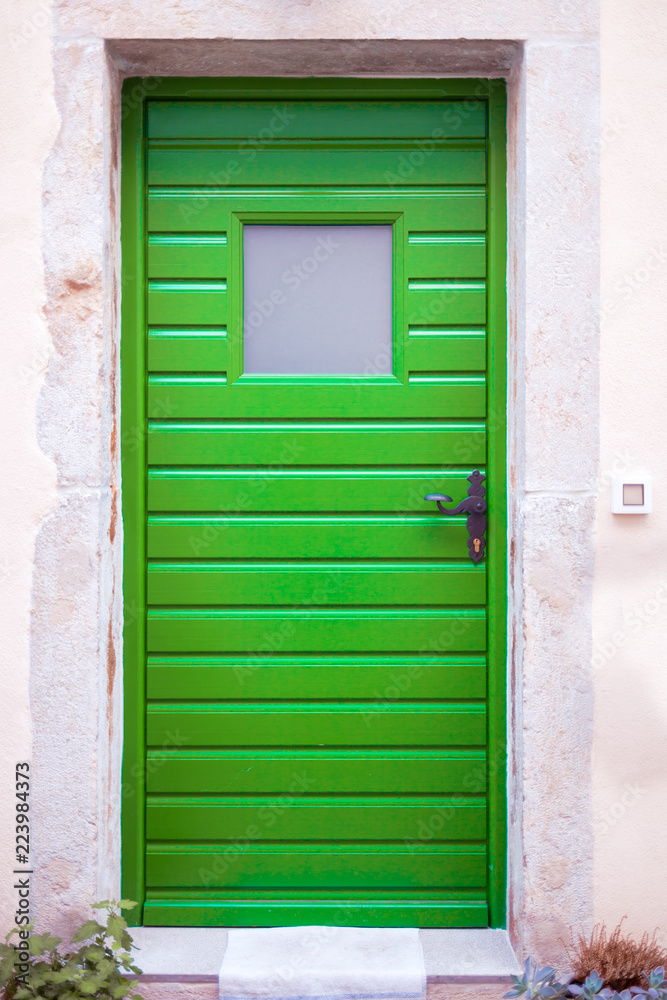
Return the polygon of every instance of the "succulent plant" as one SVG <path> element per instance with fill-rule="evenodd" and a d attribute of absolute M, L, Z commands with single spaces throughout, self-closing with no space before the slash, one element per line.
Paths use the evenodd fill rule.
<path fill-rule="evenodd" d="M 536 998 L 559 998 L 568 996 L 568 984 L 556 980 L 556 971 L 552 966 L 538 967 L 528 958 L 525 963 L 522 976 L 512 976 L 513 986 L 504 996 L 510 1000 L 515 1000 L 515 998 L 524 997 L 528 1000 L 536 1000 Z"/>
<path fill-rule="evenodd" d="M 522 976 L 512 976 L 513 986 L 504 996 L 508 1000 L 523 998 L 527 1000 L 549 1000 L 574 997 L 578 1000 L 667 1000 L 667 980 L 664 967 L 660 966 L 649 973 L 642 973 L 646 985 L 629 987 L 620 991 L 604 986 L 604 982 L 597 971 L 593 971 L 587 976 L 582 984 L 557 978 L 556 971 L 552 966 L 539 967 L 528 958 L 525 963 Z"/>
<path fill-rule="evenodd" d="M 604 983 L 597 971 L 593 971 L 585 980 L 582 986 L 574 983 L 569 985 L 569 991 L 571 995 L 582 998 L 582 1000 L 592 1000 L 600 994 L 604 987 Z"/>

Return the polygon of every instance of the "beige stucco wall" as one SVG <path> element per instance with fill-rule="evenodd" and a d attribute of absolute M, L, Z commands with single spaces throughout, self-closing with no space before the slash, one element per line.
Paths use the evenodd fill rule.
<path fill-rule="evenodd" d="M 662 315 L 667 268 L 664 219 L 667 202 L 661 183 L 665 89 L 660 63 L 667 27 L 661 4 L 604 0 L 603 97 L 604 296 L 602 362 L 602 449 L 595 551 L 591 509 L 598 477 L 597 348 L 597 10 L 595 0 L 467 0 L 288 4 L 262 0 L 246 5 L 205 0 L 197 4 L 60 0 L 51 26 L 48 3 L 6 0 L 0 11 L 0 59 L 7 69 L 0 119 L 6 222 L 1 275 L 5 313 L 0 372 L 4 483 L 0 528 L 6 562 L 0 564 L 3 709 L 0 809 L 0 913 L 12 919 L 12 763 L 30 754 L 31 712 L 34 740 L 39 913 L 57 921 L 62 909 L 114 890 L 117 870 L 120 621 L 115 404 L 117 389 L 117 259 L 114 95 L 117 71 L 167 73 L 187 69 L 187 57 L 163 44 L 132 46 L 116 40 L 109 60 L 103 39 L 214 38 L 262 39 L 383 38 L 438 39 L 510 39 L 524 44 L 520 59 L 495 42 L 456 59 L 457 43 L 449 43 L 449 72 L 499 73 L 514 58 L 510 79 L 510 191 L 512 351 L 511 438 L 514 551 L 512 590 L 512 860 L 515 937 L 548 959 L 569 920 L 588 924 L 594 915 L 611 920 L 627 912 L 638 931 L 663 922 L 667 857 L 659 822 L 667 813 L 667 692 L 660 643 L 667 620 L 667 568 L 659 566 L 667 531 L 661 512 L 660 440 Z M 656 514 L 648 518 L 611 518 L 606 473 L 629 460 L 654 473 Z M 275 45 L 249 56 L 198 48 L 189 72 L 285 72 L 295 56 Z M 387 58 L 370 48 L 321 55 L 322 72 L 387 72 Z M 591 790 L 591 589 L 594 582 L 595 776 Z M 595 810 L 595 855 L 591 846 L 591 800 Z M 395 42 L 396 64 L 406 57 Z"/>
<path fill-rule="evenodd" d="M 667 945 L 667 677 L 667 271 L 667 188 L 665 184 L 665 122 L 667 118 L 667 6 L 656 0 L 603 0 L 602 17 L 602 229 L 601 478 L 597 512 L 594 608 L 594 657 L 596 689 L 594 761 L 595 775 L 595 918 L 614 924 L 627 913 L 626 927 L 638 932 L 660 927 L 663 943 Z M 611 515 L 608 478 L 626 468 L 643 468 L 653 475 L 654 513 L 646 516 Z"/>
<path fill-rule="evenodd" d="M 0 64 L 4 67 L 0 109 L 0 189 L 2 193 L 2 237 L 0 241 L 0 296 L 2 324 L 0 339 L 0 459 L 3 472 L 0 493 L 0 872 L 0 913 L 13 920 L 17 892 L 12 889 L 14 861 L 14 763 L 31 759 L 30 668 L 30 617 L 35 541 L 39 528 L 56 503 L 54 462 L 38 447 L 36 409 L 52 348 L 44 317 L 45 287 L 41 253 L 43 165 L 59 126 L 53 94 L 49 5 L 0 4 Z"/>

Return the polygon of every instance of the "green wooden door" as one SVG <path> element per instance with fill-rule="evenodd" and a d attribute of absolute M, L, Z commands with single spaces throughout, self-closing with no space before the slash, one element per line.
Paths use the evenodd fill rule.
<path fill-rule="evenodd" d="M 504 923 L 505 870 L 505 484 L 504 106 L 501 86 L 488 81 L 163 81 L 145 101 L 132 80 L 126 88 L 123 176 L 123 504 L 125 539 L 125 749 L 123 811 L 123 892 L 142 903 L 135 919 L 146 924 L 500 926 Z M 246 303 L 251 227 L 301 227 L 326 262 L 325 226 L 344 237 L 351 227 L 381 227 L 387 237 L 390 292 L 387 350 L 344 373 L 317 370 L 317 359 L 297 371 L 263 371 L 249 364 L 252 329 L 282 306 L 289 280 L 265 297 Z M 489 507 L 486 557 L 477 567 L 468 558 L 465 518 L 442 518 L 424 494 L 437 491 L 462 499 L 472 469 L 485 471 Z"/>

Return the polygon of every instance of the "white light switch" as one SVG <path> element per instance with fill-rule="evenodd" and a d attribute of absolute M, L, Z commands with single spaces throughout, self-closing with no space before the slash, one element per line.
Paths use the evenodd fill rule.
<path fill-rule="evenodd" d="M 618 514 L 641 514 L 650 513 L 652 509 L 652 478 L 643 474 L 630 472 L 622 476 L 613 477 L 611 481 L 611 512 Z"/>

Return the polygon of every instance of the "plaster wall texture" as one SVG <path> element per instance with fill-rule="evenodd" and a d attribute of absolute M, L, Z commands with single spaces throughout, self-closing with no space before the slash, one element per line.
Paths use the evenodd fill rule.
<path fill-rule="evenodd" d="M 595 917 L 613 925 L 627 914 L 626 928 L 638 933 L 658 927 L 662 943 L 667 947 L 667 840 L 664 835 L 667 812 L 667 535 L 667 399 L 665 395 L 665 303 L 667 295 L 667 199 L 659 165 L 664 159 L 664 122 L 667 111 L 667 85 L 664 54 L 667 46 L 667 10 L 663 4 L 645 1 L 631 7 L 622 0 L 605 0 L 602 10 L 603 97 L 602 106 L 602 227 L 601 476 L 597 507 L 593 662 L 596 676 L 594 829 L 595 833 Z M 609 479 L 631 468 L 654 474 L 654 513 L 642 517 L 610 514 Z"/>
<path fill-rule="evenodd" d="M 3 84 L 0 96 L 0 145 L 5 152 L 0 159 L 0 189 L 2 193 L 2 239 L 0 243 L 0 297 L 3 333 L 0 339 L 0 427 L 0 459 L 3 471 L 0 504 L 1 543 L 0 552 L 0 756 L 3 771 L 0 780 L 0 912 L 12 921 L 17 899 L 11 873 L 15 865 L 14 763 L 32 759 L 32 729 L 29 694 L 30 664 L 30 614 L 35 542 L 39 527 L 56 505 L 55 465 L 38 446 L 36 408 L 51 353 L 51 343 L 43 311 L 46 293 L 41 251 L 43 164 L 59 127 L 53 94 L 53 73 L 50 56 L 50 12 L 46 4 L 33 24 L 23 6 L 6 4 L 0 6 L 0 46 L 2 50 Z"/>
<path fill-rule="evenodd" d="M 20 394 L 15 383 L 19 356 L 2 373 L 15 402 L 10 443 L 29 496 L 9 498 L 21 546 L 13 616 L 16 663 L 11 665 L 17 723 L 27 740 L 29 668 L 34 731 L 36 874 L 34 894 L 37 916 L 67 932 L 91 898 L 118 892 L 121 722 L 121 645 L 122 607 L 120 564 L 123 534 L 118 519 L 118 363 L 117 100 L 119 75 L 202 72 L 211 73 L 332 73 L 508 75 L 509 87 L 510 492 L 512 542 L 510 648 L 510 927 L 516 946 L 542 957 L 556 959 L 569 925 L 589 925 L 593 914 L 591 609 L 594 507 L 598 478 L 598 103 L 597 4 L 592 0 L 494 0 L 327 3 L 138 2 L 134 0 L 60 0 L 53 20 L 20 44 L 15 76 L 16 94 L 33 94 L 33 114 L 21 127 L 27 161 L 20 203 L 32 229 L 17 230 L 25 257 L 9 261 L 5 273 L 25 335 L 2 350 L 27 351 L 33 343 L 50 347 L 48 372 Z M 616 586 L 617 570 L 597 559 L 602 586 Z M 10 797 L 2 796 L 0 827 L 11 835 Z M 30 587 L 32 591 L 32 647 L 28 649 Z M 1 37 L 0 48 L 11 56 L 11 38 Z M 39 189 L 43 182 L 42 234 Z M 48 339 L 41 310 L 46 303 Z"/>

